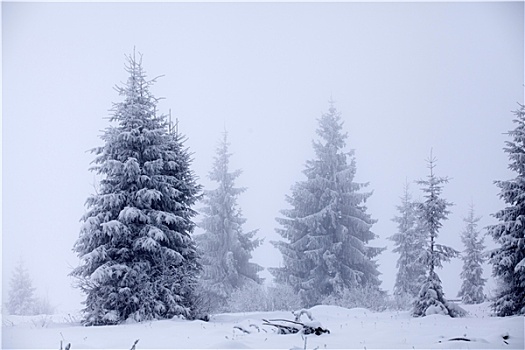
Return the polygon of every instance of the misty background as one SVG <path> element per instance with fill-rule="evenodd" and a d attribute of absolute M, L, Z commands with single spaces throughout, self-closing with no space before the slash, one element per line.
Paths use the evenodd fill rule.
<path fill-rule="evenodd" d="M 452 3 L 8 3 L 2 2 L 3 105 L 2 110 L 2 301 L 6 300 L 10 277 L 16 263 L 22 258 L 31 276 L 38 296 L 46 296 L 58 310 L 80 309 L 81 292 L 71 287 L 73 280 L 67 276 L 79 260 L 71 250 L 79 234 L 85 199 L 94 192 L 98 179 L 88 168 L 94 157 L 87 150 L 103 144 L 99 137 L 108 125 L 112 103 L 121 100 L 113 87 L 127 79 L 124 57 L 135 49 L 143 54 L 143 65 L 150 78 L 163 75 L 152 88 L 153 95 L 164 98 L 159 105 L 161 111 L 179 120 L 179 130 L 188 137 L 186 144 L 194 154 L 193 169 L 206 189 L 213 185 L 207 178 L 221 133 L 227 129 L 232 153 L 231 168 L 244 170 L 235 185 L 248 188 L 238 199 L 246 220 L 245 231 L 257 229 L 266 242 L 253 253 L 254 261 L 265 267 L 279 266 L 282 257 L 269 241 L 282 239 L 275 231 L 280 210 L 288 207 L 285 198 L 294 183 L 303 179 L 304 163 L 315 156 L 312 147 L 318 118 L 328 109 L 331 96 L 344 121 L 344 129 L 349 134 L 347 149 L 356 149 L 357 182 L 369 182 L 374 193 L 367 202 L 368 212 L 377 221 L 372 230 L 379 237 L 369 245 L 388 247 L 378 258 L 382 289 L 392 292 L 398 255 L 391 252 L 393 245 L 387 238 L 397 231 L 393 221 L 407 179 L 415 200 L 422 197 L 414 181 L 428 176 L 427 161 L 431 147 L 437 159 L 436 174 L 452 178 L 444 187 L 443 197 L 454 204 L 437 240 L 462 251 L 461 234 L 470 203 L 481 217 L 480 228 L 496 222 L 490 215 L 504 207 L 493 181 L 513 178 L 503 146 L 509 139 L 505 132 L 514 128 L 512 111 L 524 102 L 524 2 Z M 456 259 L 438 271 L 447 298 L 454 298 L 460 288 L 461 259 Z M 488 249 L 495 247 L 490 237 L 485 238 Z M 271 284 L 271 276 L 266 270 L 261 275 Z M 485 265 L 485 277 L 491 276 L 491 266 Z M 486 294 L 496 285 L 490 279 Z"/>

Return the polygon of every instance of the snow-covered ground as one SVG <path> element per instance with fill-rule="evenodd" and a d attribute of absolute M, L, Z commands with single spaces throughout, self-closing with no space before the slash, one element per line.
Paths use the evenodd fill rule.
<path fill-rule="evenodd" d="M 72 315 L 34 316 L 4 316 L 2 324 L 2 349 L 28 348 L 33 349 L 59 349 L 61 340 L 64 346 L 71 342 L 71 349 L 130 349 L 137 338 L 136 349 L 225 349 L 253 348 L 264 349 L 316 349 L 414 349 L 443 348 L 452 349 L 524 349 L 524 317 L 492 317 L 487 303 L 478 305 L 461 305 L 470 313 L 468 317 L 455 319 L 437 314 L 421 318 L 411 318 L 408 312 L 387 311 L 378 313 L 363 309 L 349 309 L 333 306 L 316 306 L 309 310 L 322 327 L 330 329 L 330 334 L 304 336 L 300 334 L 279 335 L 274 327 L 263 325 L 263 319 L 295 319 L 291 312 L 263 312 L 223 314 L 213 316 L 210 322 L 197 321 L 169 320 L 99 327 L 82 327 Z M 471 340 L 450 340 L 455 338 L 463 338 Z M 237 326 L 251 333 L 243 333 Z M 303 314 L 302 322 L 308 318 Z"/>

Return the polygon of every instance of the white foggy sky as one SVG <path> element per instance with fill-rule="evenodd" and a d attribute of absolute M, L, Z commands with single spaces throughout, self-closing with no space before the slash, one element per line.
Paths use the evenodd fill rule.
<path fill-rule="evenodd" d="M 295 182 L 302 179 L 305 161 L 313 157 L 312 142 L 320 115 L 327 111 L 330 94 L 343 117 L 348 149 L 355 149 L 358 182 L 370 182 L 368 189 L 374 191 L 367 204 L 369 213 L 378 221 L 372 229 L 380 237 L 369 244 L 388 248 L 379 258 L 383 290 L 392 291 L 397 255 L 391 253 L 392 243 L 385 238 L 395 233 L 396 225 L 392 221 L 406 180 L 413 181 L 427 176 L 426 160 L 431 148 L 438 159 L 436 173 L 452 178 L 443 195 L 455 204 L 438 240 L 463 251 L 459 236 L 469 205 L 473 200 L 482 227 L 495 222 L 490 215 L 503 207 L 493 180 L 513 178 L 504 152 L 505 132 L 513 128 L 511 111 L 523 103 L 524 65 L 524 2 L 498 3 L 53 3 L 2 3 L 3 58 L 3 167 L 2 278 L 4 299 L 12 269 L 17 260 L 23 257 L 40 295 L 46 294 L 59 309 L 79 308 L 80 292 L 71 288 L 70 269 L 79 262 L 71 249 L 78 235 L 86 198 L 94 191 L 95 175 L 87 170 L 94 156 L 85 151 L 102 144 L 101 131 L 107 127 L 112 103 L 121 100 L 112 87 L 126 80 L 124 55 L 135 49 L 143 54 L 143 64 L 150 78 L 164 74 L 151 89 L 157 97 L 164 97 L 159 106 L 161 111 L 179 118 L 180 129 L 189 139 L 187 144 L 194 153 L 193 167 L 203 185 L 210 186 L 207 176 L 221 132 L 227 128 L 233 154 L 231 168 L 244 170 L 236 185 L 249 188 L 238 200 L 246 219 L 245 230 L 257 229 L 267 243 L 254 253 L 255 261 L 266 267 L 278 265 L 281 256 L 268 242 L 280 238 L 274 231 L 279 210 L 287 206 L 284 199 Z M 460 259 L 439 270 L 447 298 L 455 297 L 460 285 Z M 420 195 L 416 184 L 410 185 L 415 198 Z"/>

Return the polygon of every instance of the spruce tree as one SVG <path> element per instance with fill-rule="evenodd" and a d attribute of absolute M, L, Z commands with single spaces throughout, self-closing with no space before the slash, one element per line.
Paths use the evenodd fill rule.
<path fill-rule="evenodd" d="M 439 244 L 436 241 L 438 233 L 442 226 L 442 221 L 446 220 L 450 212 L 448 209 L 452 204 L 441 197 L 443 185 L 449 181 L 447 177 L 437 177 L 434 173 L 436 159 L 432 157 L 432 151 L 428 163 L 428 167 L 431 173 L 427 176 L 427 180 L 420 180 L 416 182 L 424 187 L 422 187 L 426 200 L 419 204 L 418 212 L 419 219 L 425 231 L 428 242 L 424 253 L 423 260 L 428 269 L 428 273 L 416 299 L 413 306 L 412 315 L 418 317 L 433 314 L 438 314 L 449 315 L 452 317 L 458 317 L 464 315 L 464 311 L 458 307 L 448 302 L 444 297 L 441 280 L 434 269 L 442 267 L 442 262 L 448 261 L 452 258 L 457 256 L 459 252 L 450 247 Z"/>
<path fill-rule="evenodd" d="M 286 283 L 292 286 L 307 307 L 320 303 L 329 296 L 342 295 L 345 290 L 356 288 L 379 288 L 377 264 L 374 259 L 383 249 L 368 246 L 369 241 L 376 237 L 371 228 L 375 222 L 366 211 L 365 202 L 372 193 L 359 191 L 369 184 L 354 182 L 356 167 L 353 150 L 345 153 L 347 134 L 343 132 L 343 124 L 340 114 L 331 102 L 328 112 L 321 116 L 317 133 L 320 140 L 312 142 L 316 157 L 306 163 L 306 180 L 296 183 L 292 188 L 292 195 L 285 197 L 292 208 L 280 211 L 283 217 L 276 219 L 281 226 L 277 231 L 286 241 L 271 242 L 283 253 L 283 267 L 271 269 L 277 283 Z"/>
<path fill-rule="evenodd" d="M 469 210 L 468 216 L 464 219 L 466 226 L 462 234 L 461 238 L 465 248 L 462 258 L 463 262 L 463 268 L 460 276 L 463 280 L 461 288 L 457 296 L 461 298 L 463 303 L 468 304 L 475 304 L 483 302 L 486 299 L 482 290 L 487 280 L 482 277 L 483 270 L 481 265 L 485 260 L 483 251 L 485 247 L 483 243 L 483 237 L 479 237 L 480 233 L 477 228 L 477 224 L 481 218 L 475 216 L 474 209 L 472 205 Z"/>
<path fill-rule="evenodd" d="M 23 261 L 19 261 L 14 270 L 11 277 L 10 284 L 6 306 L 7 311 L 12 315 L 32 315 L 34 310 L 35 302 L 34 293 L 35 289 L 28 272 L 24 266 Z"/>
<path fill-rule="evenodd" d="M 414 202 L 409 191 L 409 186 L 407 182 L 404 187 L 404 193 L 401 199 L 401 204 L 397 206 L 399 216 L 394 217 L 393 221 L 398 224 L 397 232 L 388 238 L 394 242 L 394 247 L 393 252 L 398 253 L 399 257 L 396 266 L 398 270 L 396 277 L 394 288 L 394 297 L 400 302 L 411 302 L 416 298 L 425 279 L 426 269 L 420 258 L 421 253 L 424 249 L 426 239 L 424 230 L 421 229 L 417 215 L 417 203 Z"/>
<path fill-rule="evenodd" d="M 254 238 L 258 230 L 244 232 L 242 226 L 246 222 L 237 203 L 237 197 L 247 189 L 235 187 L 235 180 L 241 174 L 241 170 L 229 171 L 229 164 L 231 153 L 229 153 L 229 144 L 225 131 L 222 141 L 217 149 L 212 170 L 208 173 L 209 179 L 217 183 L 217 189 L 204 191 L 203 201 L 205 205 L 202 209 L 203 218 L 199 225 L 205 232 L 195 237 L 199 248 L 203 270 L 200 279 L 203 291 L 209 298 L 211 311 L 224 311 L 228 300 L 234 291 L 251 283 L 262 284 L 262 279 L 257 275 L 264 268 L 250 261 L 252 251 L 261 244 L 261 240 Z"/>
<path fill-rule="evenodd" d="M 497 316 L 524 315 L 525 313 L 525 199 L 525 106 L 521 105 L 519 109 L 514 112 L 516 128 L 507 133 L 512 137 L 513 141 L 507 141 L 504 150 L 508 155 L 510 160 L 509 169 L 517 173 L 516 177 L 510 180 L 494 182 L 500 189 L 500 197 L 508 205 L 494 215 L 500 222 L 495 225 L 489 226 L 488 231 L 499 246 L 490 253 L 489 261 L 493 266 L 493 275 L 500 284 L 500 288 L 491 305 Z"/>
<path fill-rule="evenodd" d="M 83 324 L 88 325 L 114 324 L 130 319 L 138 321 L 152 319 L 170 318 L 179 315 L 192 318 L 194 281 L 200 268 L 197 258 L 196 246 L 191 235 L 194 227 L 192 219 L 196 213 L 192 208 L 198 197 L 200 189 L 190 168 L 190 155 L 183 144 L 184 138 L 178 134 L 170 134 L 167 129 L 168 125 L 165 115 L 157 115 L 157 100 L 149 90 L 155 80 L 147 80 L 142 65 L 142 60 L 137 60 L 134 55 L 129 57 L 126 67 L 129 77 L 125 85 L 116 89 L 124 100 L 115 104 L 110 121 L 116 124 L 108 127 L 101 137 L 105 145 L 92 149 L 96 156 L 92 170 L 101 176 L 98 192 L 86 199 L 87 211 L 82 219 L 83 223 L 79 237 L 74 247 L 81 260 L 80 265 L 70 274 L 78 279 L 79 286 L 86 295 Z"/>

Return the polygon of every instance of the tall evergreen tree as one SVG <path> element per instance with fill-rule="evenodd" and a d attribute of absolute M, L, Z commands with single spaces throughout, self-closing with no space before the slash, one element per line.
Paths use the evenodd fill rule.
<path fill-rule="evenodd" d="M 477 224 L 481 218 L 475 216 L 474 209 L 471 205 L 468 215 L 464 220 L 466 225 L 461 237 L 463 243 L 465 247 L 464 253 L 462 257 L 463 263 L 463 268 L 460 276 L 463 281 L 458 296 L 462 298 L 462 302 L 466 304 L 475 304 L 483 302 L 486 299 L 482 290 L 487 280 L 482 277 L 483 270 L 481 265 L 485 260 L 483 251 L 485 247 L 483 243 L 483 237 L 479 237 L 480 233 L 477 228 Z"/>
<path fill-rule="evenodd" d="M 9 290 L 8 293 L 8 300 L 5 306 L 10 315 L 32 315 L 34 310 L 35 302 L 34 293 L 35 289 L 28 272 L 24 266 L 22 259 L 16 266 L 11 277 Z"/>
<path fill-rule="evenodd" d="M 444 297 L 441 280 L 434 269 L 442 267 L 442 262 L 448 261 L 452 258 L 457 256 L 459 252 L 450 247 L 439 244 L 436 241 L 438 233 L 442 226 L 442 221 L 446 220 L 450 212 L 448 209 L 452 204 L 441 197 L 442 185 L 449 182 L 447 177 L 438 177 L 434 174 L 435 160 L 431 153 L 428 163 L 428 167 L 431 173 L 427 176 L 427 180 L 420 180 L 416 182 L 421 185 L 426 199 L 418 206 L 419 218 L 424 228 L 428 242 L 423 261 L 428 268 L 428 274 L 426 279 L 421 288 L 413 307 L 412 315 L 416 317 L 432 314 L 440 314 L 449 315 L 452 317 L 458 317 L 464 314 L 463 310 L 449 303 Z"/>
<path fill-rule="evenodd" d="M 229 171 L 229 162 L 231 155 L 229 151 L 229 144 L 226 131 L 217 150 L 213 166 L 209 174 L 209 179 L 217 183 L 217 189 L 205 191 L 203 201 L 205 205 L 202 211 L 204 217 L 199 225 L 206 232 L 195 237 L 201 254 L 203 268 L 201 279 L 203 289 L 210 299 L 212 311 L 223 311 L 228 299 L 234 291 L 250 283 L 261 284 L 262 280 L 257 274 L 264 269 L 260 266 L 250 261 L 252 251 L 261 244 L 261 240 L 254 238 L 258 230 L 243 232 L 242 226 L 246 221 L 237 205 L 237 197 L 247 189 L 235 187 L 235 179 L 241 174 L 241 170 Z"/>
<path fill-rule="evenodd" d="M 516 128 L 507 133 L 512 137 L 513 141 L 507 141 L 504 150 L 508 155 L 510 160 L 509 169 L 517 173 L 514 179 L 494 182 L 500 189 L 500 197 L 508 205 L 494 215 L 500 222 L 489 227 L 488 231 L 499 246 L 498 248 L 491 252 L 489 261 L 493 266 L 493 276 L 497 278 L 500 283 L 500 289 L 492 304 L 493 309 L 498 316 L 525 315 L 525 206 L 525 106 L 520 105 L 520 109 L 514 112 Z"/>
<path fill-rule="evenodd" d="M 393 252 L 398 253 L 399 257 L 396 266 L 398 270 L 394 287 L 394 296 L 399 300 L 411 301 L 416 298 L 425 279 L 426 272 L 426 268 L 421 259 L 421 252 L 424 250 L 426 238 L 424 230 L 421 229 L 417 215 L 417 203 L 413 202 L 409 189 L 408 182 L 404 187 L 404 193 L 401 199 L 401 205 L 396 206 L 400 216 L 394 217 L 393 221 L 398 224 L 397 232 L 388 238 L 394 242 L 394 247 Z"/>
<path fill-rule="evenodd" d="M 166 118 L 156 113 L 158 100 L 151 93 L 149 88 L 155 80 L 147 80 L 141 60 L 137 60 L 134 55 L 129 57 L 126 69 L 130 76 L 124 86 L 116 88 L 124 101 L 114 104 L 111 120 L 118 125 L 108 127 L 101 137 L 105 144 L 92 150 L 96 155 L 92 169 L 102 176 L 98 192 L 88 198 L 86 202 L 88 209 L 82 219 L 83 223 L 79 237 L 74 247 L 81 260 L 80 265 L 70 274 L 78 279 L 79 287 L 87 295 L 84 311 L 84 325 L 116 324 L 130 318 L 138 320 L 169 318 L 180 315 L 191 318 L 193 307 L 193 292 L 197 274 L 200 269 L 195 244 L 191 236 L 194 226 L 192 219 L 195 213 L 192 207 L 198 198 L 200 188 L 190 167 L 191 159 L 180 135 L 168 133 Z"/>
<path fill-rule="evenodd" d="M 340 295 L 347 289 L 362 287 L 379 288 L 377 264 L 374 259 L 383 249 L 368 246 L 368 242 L 376 237 L 371 228 L 374 221 L 366 211 L 365 203 L 371 194 L 358 191 L 368 185 L 354 182 L 356 167 L 353 151 L 347 152 L 343 150 L 346 144 L 347 134 L 343 132 L 343 122 L 332 101 L 328 112 L 320 117 L 317 133 L 321 140 L 313 142 L 316 158 L 307 162 L 304 172 L 307 179 L 297 183 L 293 186 L 291 195 L 286 198 L 292 209 L 281 210 L 282 218 L 277 218 L 278 223 L 283 227 L 276 230 L 286 241 L 271 242 L 282 252 L 284 266 L 270 270 L 278 283 L 289 283 L 301 298 L 304 306 L 313 306 L 329 296 Z"/>

